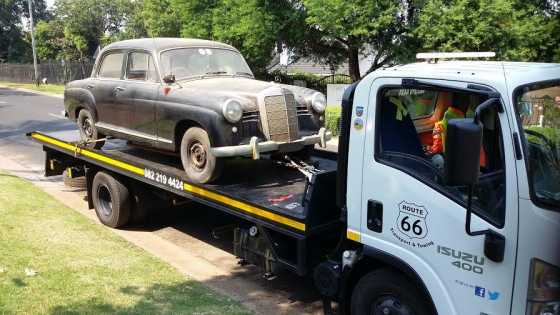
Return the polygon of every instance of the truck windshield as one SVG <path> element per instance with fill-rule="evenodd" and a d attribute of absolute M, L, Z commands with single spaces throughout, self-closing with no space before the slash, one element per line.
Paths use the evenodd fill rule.
<path fill-rule="evenodd" d="M 524 131 L 524 142 L 527 165 L 532 197 L 535 202 L 556 209 L 560 208 L 560 82 L 542 84 L 540 83 L 526 86 L 519 90 L 515 96 L 516 106 L 516 112 L 518 116 L 518 120 Z"/>
<path fill-rule="evenodd" d="M 164 75 L 174 74 L 177 80 L 191 77 L 202 76 L 233 75 L 247 76 L 254 77 L 242 55 L 235 51 L 225 49 L 207 48 L 182 48 L 180 49 L 174 49 L 162 52 L 160 60 Z"/>

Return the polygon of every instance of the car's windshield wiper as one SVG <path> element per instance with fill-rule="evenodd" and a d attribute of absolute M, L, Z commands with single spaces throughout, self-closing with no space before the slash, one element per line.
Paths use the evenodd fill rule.
<path fill-rule="evenodd" d="M 235 75 L 244 75 L 252 77 L 254 76 L 252 74 L 248 72 L 239 71 L 235 73 L 237 74 Z"/>
<path fill-rule="evenodd" d="M 209 71 L 211 72 L 206 72 L 205 75 L 214 75 L 227 74 L 227 72 L 225 71 Z"/>

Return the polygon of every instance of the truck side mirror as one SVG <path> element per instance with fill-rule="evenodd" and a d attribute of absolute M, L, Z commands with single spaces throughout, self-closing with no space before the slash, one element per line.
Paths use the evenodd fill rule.
<path fill-rule="evenodd" d="M 480 148 L 482 144 L 482 126 L 471 119 L 453 119 L 448 122 L 445 146 L 445 168 L 444 172 L 447 185 L 454 186 L 469 186 L 477 184 L 478 180 L 480 165 Z"/>
<path fill-rule="evenodd" d="M 474 186 L 478 183 L 480 164 L 480 150 L 482 143 L 482 139 L 483 131 L 481 123 L 476 119 L 453 119 L 448 122 L 446 139 L 445 144 L 445 178 L 447 185 L 454 186 L 469 186 L 468 198 L 465 227 L 466 233 L 471 236 L 481 235 L 485 235 L 484 250 L 485 255 L 491 260 L 497 262 L 503 261 L 505 249 L 505 239 L 503 235 L 491 230 L 475 231 L 471 231 L 472 202 Z"/>
<path fill-rule="evenodd" d="M 171 74 L 170 74 L 163 76 L 163 82 L 167 84 L 171 84 L 176 82 L 176 80 L 175 75 Z"/>

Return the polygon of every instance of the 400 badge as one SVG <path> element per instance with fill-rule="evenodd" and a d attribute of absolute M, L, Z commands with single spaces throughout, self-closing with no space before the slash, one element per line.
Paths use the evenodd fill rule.
<path fill-rule="evenodd" d="M 425 248 L 434 245 L 433 241 L 426 240 L 428 233 L 427 217 L 430 212 L 423 205 L 419 205 L 409 202 L 403 201 L 398 204 L 399 213 L 395 223 L 395 226 L 390 229 L 394 237 L 403 243 L 414 247 Z"/>

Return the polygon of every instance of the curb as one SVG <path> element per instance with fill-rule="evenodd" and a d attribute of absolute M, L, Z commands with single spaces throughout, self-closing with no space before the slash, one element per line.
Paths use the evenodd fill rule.
<path fill-rule="evenodd" d="M 4 88 L 18 91 L 31 93 L 38 94 L 44 96 L 54 97 L 56 98 L 63 99 L 63 95 L 54 94 L 46 92 L 39 91 L 23 88 L 21 88 L 11 87 L 0 84 L 0 88 Z"/>

